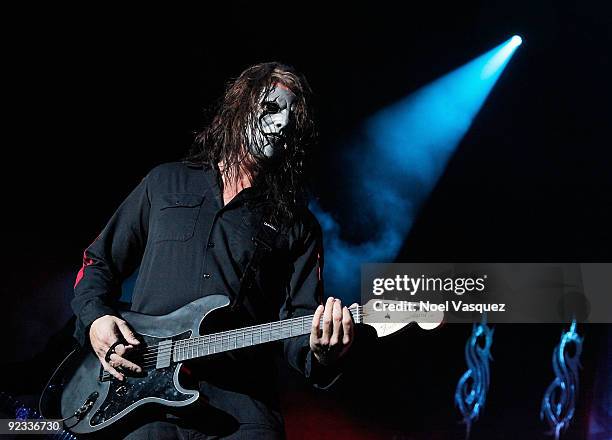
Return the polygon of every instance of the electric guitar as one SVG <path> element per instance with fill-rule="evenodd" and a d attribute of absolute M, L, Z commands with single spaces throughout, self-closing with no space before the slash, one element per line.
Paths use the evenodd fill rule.
<path fill-rule="evenodd" d="M 45 419 L 62 419 L 67 430 L 76 434 L 92 433 L 108 427 L 144 405 L 156 404 L 171 407 L 184 407 L 199 400 L 199 391 L 185 388 L 180 384 L 179 375 L 182 364 L 187 361 L 311 333 L 313 315 L 298 317 L 236 329 L 207 334 L 201 333 L 221 310 L 228 309 L 230 300 L 224 295 L 211 295 L 199 299 L 171 313 L 161 316 L 152 316 L 131 312 L 122 312 L 121 316 L 139 336 L 141 344 L 125 356 L 143 368 L 141 373 L 123 371 L 125 378 L 121 382 L 103 369 L 99 360 L 92 350 L 76 349 L 58 366 L 41 395 L 39 411 Z M 442 321 L 443 313 L 406 313 L 402 315 L 403 322 L 391 322 L 389 314 L 364 313 L 364 307 L 355 305 L 349 309 L 356 323 L 364 323 L 374 326 L 379 337 L 395 332 L 412 322 L 417 322 L 422 328 L 429 329 L 437 327 Z"/>

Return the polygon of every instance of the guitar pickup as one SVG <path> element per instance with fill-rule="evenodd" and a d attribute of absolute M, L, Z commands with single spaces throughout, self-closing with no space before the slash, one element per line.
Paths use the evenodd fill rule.
<path fill-rule="evenodd" d="M 163 341 L 158 344 L 158 348 L 156 360 L 156 368 L 158 369 L 168 367 L 170 366 L 172 359 L 172 340 L 168 339 Z"/>

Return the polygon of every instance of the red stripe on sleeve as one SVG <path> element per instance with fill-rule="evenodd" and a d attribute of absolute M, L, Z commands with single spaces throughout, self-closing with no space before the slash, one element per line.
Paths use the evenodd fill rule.
<path fill-rule="evenodd" d="M 74 288 L 76 288 L 79 283 L 82 279 L 84 275 L 84 271 L 86 267 L 93 264 L 93 259 L 87 257 L 86 252 L 88 248 L 100 238 L 101 234 L 101 232 L 92 243 L 83 253 L 83 263 L 81 268 L 77 274 L 77 276 L 75 281 Z"/>
<path fill-rule="evenodd" d="M 79 283 L 82 279 L 84 275 L 84 271 L 86 267 L 94 263 L 92 259 L 87 257 L 86 255 L 86 251 L 84 251 L 83 256 L 83 264 L 77 275 L 76 280 L 74 286 L 75 289 Z"/>

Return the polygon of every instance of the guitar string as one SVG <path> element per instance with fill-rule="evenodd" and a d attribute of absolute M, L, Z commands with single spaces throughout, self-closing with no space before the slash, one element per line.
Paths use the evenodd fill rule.
<path fill-rule="evenodd" d="M 243 336 L 248 332 L 252 334 L 258 331 L 260 334 L 264 331 L 268 332 L 281 331 L 286 327 L 303 326 L 305 321 L 311 321 L 314 315 L 308 315 L 280 321 L 277 321 L 265 324 L 259 324 L 239 329 L 229 330 L 208 335 L 202 335 L 191 338 L 174 341 L 169 345 L 162 348 L 165 349 L 174 348 L 178 345 L 189 344 L 198 344 L 208 339 L 219 339 Z M 151 346 L 141 349 L 135 347 L 129 352 L 136 354 L 143 354 L 143 357 L 152 355 L 157 357 L 161 343 L 156 345 Z M 366 315 L 362 310 L 363 306 L 356 306 L 356 314 L 362 317 Z M 189 348 L 185 346 L 180 346 L 181 349 Z"/>
<path fill-rule="evenodd" d="M 308 334 L 310 332 L 303 330 L 305 326 L 299 323 L 295 323 L 290 327 L 281 327 L 271 330 L 267 340 L 264 335 L 248 334 L 245 332 L 211 338 L 203 344 L 198 341 L 185 340 L 177 341 L 178 342 L 173 349 L 168 348 L 165 353 L 163 353 L 151 356 L 143 361 L 145 365 L 157 364 L 157 360 L 161 356 L 178 361 L 188 360 L 192 358 L 202 357 L 232 350 L 274 341 L 284 339 L 288 337 Z M 276 332 L 278 336 L 274 336 Z"/>
<path fill-rule="evenodd" d="M 168 354 L 169 360 L 175 355 L 181 352 L 188 355 L 185 359 L 175 360 L 173 362 L 181 362 L 185 360 L 188 360 L 193 357 L 202 357 L 233 350 L 239 348 L 235 343 L 234 347 L 230 348 L 229 338 L 227 344 L 228 348 L 224 349 L 223 347 L 224 341 L 222 340 L 213 342 L 213 353 L 210 352 L 210 345 L 208 348 L 206 354 L 199 355 L 197 356 L 193 355 L 195 348 L 195 352 L 199 353 L 195 347 L 187 345 L 180 347 L 177 351 L 173 351 Z M 153 362 L 147 362 L 141 365 L 142 368 L 149 369 L 157 366 L 157 360 L 153 360 Z M 261 340 L 255 344 L 274 342 L 273 339 L 266 341 Z M 111 374 L 105 371 L 104 370 L 103 375 L 104 378 L 108 378 Z M 220 344 L 221 344 L 220 348 L 218 351 L 214 348 Z M 185 342 L 182 339 L 180 342 Z"/>
<path fill-rule="evenodd" d="M 186 339 L 174 341 L 161 349 L 165 351 L 162 355 L 171 358 L 177 355 L 188 355 L 184 360 L 195 357 L 200 357 L 245 347 L 238 347 L 238 339 L 242 336 L 244 345 L 248 334 L 251 339 L 251 344 L 245 346 L 257 345 L 261 343 L 274 342 L 271 336 L 268 341 L 264 341 L 263 330 L 271 335 L 278 330 L 281 340 L 283 331 L 289 331 L 290 336 L 296 326 L 303 330 L 305 323 L 312 320 L 313 314 L 281 321 L 251 326 L 240 329 L 230 330 L 209 335 L 204 335 Z M 134 353 L 145 353 L 140 360 L 143 368 L 150 367 L 157 364 L 161 343 L 154 346 L 150 346 L 145 349 L 130 351 Z M 363 306 L 357 305 L 348 309 L 356 314 L 355 318 L 359 323 L 367 314 L 362 312 Z M 253 330 L 257 327 L 259 331 L 259 342 L 252 343 L 257 336 Z M 199 355 L 199 351 L 203 351 L 206 346 L 206 354 Z M 230 348 L 232 338 L 234 342 L 234 348 Z M 223 349 L 224 343 L 229 348 Z M 212 345 L 213 352 L 209 353 Z M 216 347 L 220 347 L 217 352 Z"/>
<path fill-rule="evenodd" d="M 168 354 L 163 356 L 168 356 L 169 360 L 176 355 L 181 354 L 188 355 L 183 359 L 174 362 L 180 362 L 195 357 L 202 357 L 233 350 L 241 347 L 237 347 L 238 332 L 242 332 L 244 337 L 247 329 L 258 327 L 263 331 L 263 326 L 270 326 L 270 334 L 272 334 L 271 325 L 279 326 L 278 330 L 282 331 L 283 324 L 291 321 L 291 326 L 299 325 L 303 328 L 304 323 L 312 319 L 315 315 L 307 315 L 307 316 L 292 318 L 282 321 L 278 321 L 267 324 L 252 326 L 210 335 L 205 335 L 184 340 L 173 341 L 166 349 L 172 347 L 172 349 L 167 350 Z M 206 355 L 193 355 L 194 348 L 197 354 L 198 347 L 204 348 L 196 343 L 210 336 L 215 336 L 215 341 L 212 342 L 213 352 L 210 353 L 210 345 L 209 343 Z M 159 353 L 155 353 L 140 366 L 145 369 L 155 367 Z M 356 306 L 355 318 L 359 323 L 367 313 L 362 312 L 363 306 Z M 259 342 L 250 344 L 248 346 L 271 342 L 287 338 L 282 336 L 278 339 L 270 339 L 264 342 L 263 338 L 261 335 Z M 230 332 L 236 332 L 235 340 L 233 348 L 229 348 L 230 344 Z M 224 339 L 221 335 L 227 332 L 227 344 L 228 348 L 223 349 Z M 103 375 L 108 377 L 110 373 L 104 371 Z M 220 349 L 217 351 L 213 350 L 220 344 Z M 301 333 L 303 335 L 308 333 Z"/>
<path fill-rule="evenodd" d="M 293 318 L 286 320 L 246 327 L 241 329 L 237 329 L 225 331 L 209 335 L 203 335 L 191 338 L 172 341 L 172 345 L 195 344 L 202 342 L 207 339 L 208 339 L 210 343 L 210 339 L 222 339 L 243 336 L 247 333 L 253 334 L 267 332 L 280 331 L 298 326 L 303 327 L 306 322 L 311 321 L 314 315 Z M 159 350 L 160 344 L 140 351 L 142 352 Z M 163 349 L 169 349 L 171 345 L 167 345 Z M 187 347 L 179 347 L 182 349 Z"/>
<path fill-rule="evenodd" d="M 255 331 L 240 330 L 224 332 L 212 335 L 206 335 L 202 337 L 193 338 L 174 341 L 166 347 L 159 348 L 157 354 L 147 354 L 145 361 L 153 360 L 156 361 L 158 357 L 189 357 L 195 353 L 206 351 L 208 355 L 223 351 L 225 347 L 234 347 L 233 349 L 240 348 L 240 339 L 242 338 L 243 347 L 277 340 L 275 333 L 282 337 L 283 333 L 290 335 L 294 333 L 297 335 L 302 334 L 305 324 L 308 320 L 302 320 L 297 322 L 293 322 L 289 324 L 275 325 L 267 325 Z M 245 344 L 250 340 L 254 342 L 251 344 Z M 164 353 L 160 353 L 163 349 Z"/>
<path fill-rule="evenodd" d="M 263 332 L 272 334 L 276 332 L 280 333 L 289 331 L 290 335 L 296 327 L 301 328 L 296 332 L 302 332 L 306 322 L 312 321 L 313 314 L 307 316 L 299 317 L 267 324 L 253 326 L 207 335 L 174 341 L 170 344 L 161 348 L 171 354 L 174 349 L 178 351 L 185 352 L 201 349 L 208 344 L 216 346 L 220 344 L 223 345 L 226 340 L 229 347 L 230 341 L 234 340 L 235 348 L 239 348 L 237 344 L 239 338 L 242 337 L 244 343 L 249 335 L 252 341 L 257 337 L 257 329 L 259 332 L 259 344 L 264 341 Z M 146 350 L 140 350 L 146 354 L 141 358 L 146 361 L 159 356 L 159 344 Z M 365 314 L 357 309 L 356 313 L 359 322 Z M 257 345 L 253 343 L 248 345 Z"/>

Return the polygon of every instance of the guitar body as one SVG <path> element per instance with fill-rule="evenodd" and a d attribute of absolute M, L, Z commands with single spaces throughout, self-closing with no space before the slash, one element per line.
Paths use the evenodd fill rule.
<path fill-rule="evenodd" d="M 63 423 L 72 432 L 78 434 L 91 433 L 108 427 L 144 405 L 157 404 L 172 407 L 186 406 L 199 399 L 199 391 L 184 389 L 179 382 L 179 372 L 183 363 L 172 363 L 168 366 L 155 365 L 143 368 L 141 375 L 126 374 L 124 380 L 120 381 L 102 372 L 100 361 L 91 350 L 74 350 L 57 368 L 41 396 L 40 412 L 46 419 L 60 419 L 69 418 Z M 229 303 L 228 298 L 222 295 L 211 295 L 197 300 L 169 314 L 161 316 L 151 316 L 130 312 L 121 313 L 122 318 L 126 320 L 140 337 L 141 343 L 139 347 L 158 347 L 161 342 L 184 340 L 199 336 L 203 320 L 214 310 L 226 307 Z M 135 363 L 143 366 L 150 354 L 144 354 L 143 358 L 133 358 Z M 73 417 L 80 409 L 82 414 L 78 417 Z"/>

